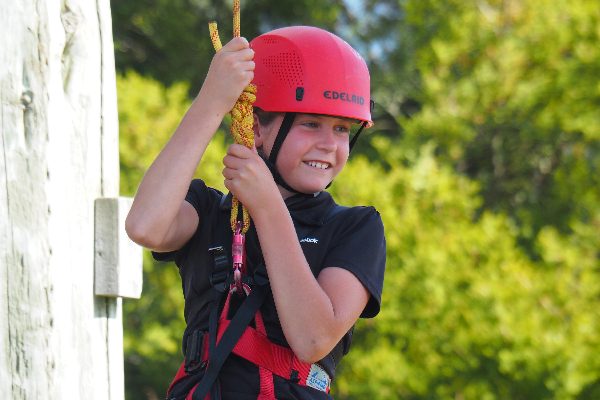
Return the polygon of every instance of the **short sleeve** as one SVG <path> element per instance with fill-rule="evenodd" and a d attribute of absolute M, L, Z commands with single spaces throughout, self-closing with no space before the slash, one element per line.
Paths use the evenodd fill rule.
<path fill-rule="evenodd" d="M 374 207 L 355 207 L 339 214 L 336 218 L 343 220 L 339 227 L 339 233 L 330 244 L 330 248 L 324 261 L 323 267 L 337 267 L 345 269 L 353 273 L 368 290 L 371 296 L 360 318 L 371 318 L 379 314 L 386 259 L 386 248 L 384 228 L 380 215 Z"/>
<path fill-rule="evenodd" d="M 208 188 L 202 180 L 198 179 L 194 179 L 191 183 L 186 196 L 185 200 L 193 206 L 197 213 L 199 218 L 199 225 L 203 223 L 206 219 L 206 215 L 212 211 L 212 206 L 220 201 L 222 193 L 212 188 Z M 151 252 L 155 260 L 168 262 L 173 261 L 178 265 L 181 265 L 185 256 L 188 252 L 188 248 L 192 240 L 190 240 L 181 249 L 169 252 L 162 253 L 156 252 Z"/>

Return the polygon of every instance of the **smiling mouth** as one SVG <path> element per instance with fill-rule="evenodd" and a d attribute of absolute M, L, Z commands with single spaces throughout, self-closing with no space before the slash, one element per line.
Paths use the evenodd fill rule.
<path fill-rule="evenodd" d="M 315 161 L 309 161 L 305 163 L 309 165 L 309 166 L 316 167 L 314 168 L 325 170 L 330 168 L 332 166 L 328 163 L 324 163 Z"/>

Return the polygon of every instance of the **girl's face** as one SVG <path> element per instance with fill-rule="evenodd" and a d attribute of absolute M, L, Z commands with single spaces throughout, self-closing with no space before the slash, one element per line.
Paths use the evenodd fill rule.
<path fill-rule="evenodd" d="M 315 193 L 323 190 L 341 171 L 345 165 L 349 154 L 349 138 L 351 122 L 340 118 L 309 114 L 298 114 L 278 154 L 276 166 L 283 179 L 293 188 L 303 193 Z M 269 155 L 283 119 L 283 115 L 276 117 L 274 121 L 267 126 L 259 126 L 258 131 L 255 137 L 257 147 L 261 147 L 265 155 Z M 281 188 L 284 199 L 293 194 Z"/>

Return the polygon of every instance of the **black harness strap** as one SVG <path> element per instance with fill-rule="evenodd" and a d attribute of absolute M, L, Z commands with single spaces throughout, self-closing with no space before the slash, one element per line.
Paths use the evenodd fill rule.
<path fill-rule="evenodd" d="M 209 318 L 209 362 L 203 377 L 194 391 L 192 398 L 203 400 L 210 390 L 210 400 L 221 400 L 220 388 L 218 381 L 218 374 L 224 362 L 266 298 L 268 291 L 264 286 L 268 283 L 268 279 L 262 279 L 256 284 L 248 297 L 241 305 L 217 346 L 216 340 L 218 329 L 219 304 L 223 294 L 227 292 L 230 281 L 231 260 L 229 258 L 229 253 L 223 246 L 228 245 L 231 249 L 231 232 L 229 228 L 229 211 L 231 207 L 231 195 L 222 194 L 219 210 L 213 236 L 213 247 L 209 250 L 213 255 L 215 263 L 215 270 L 210 273 L 211 288 L 201 296 L 187 315 L 186 322 L 194 318 L 207 302 L 211 302 Z"/>
<path fill-rule="evenodd" d="M 225 246 L 231 246 L 231 230 L 224 228 L 224 226 L 229 227 L 229 214 L 228 212 L 231 208 L 231 195 L 222 193 L 219 205 L 219 210 L 213 233 L 213 237 L 211 247 L 207 250 L 213 255 L 214 263 L 214 269 L 209 276 L 211 287 L 200 296 L 189 309 L 185 315 L 186 324 L 189 324 L 192 320 L 208 302 L 220 299 L 221 293 L 225 291 L 230 276 L 231 260 Z"/>
<path fill-rule="evenodd" d="M 292 193 L 299 193 L 299 192 L 287 184 L 276 169 L 276 162 L 279 151 L 293 124 L 297 113 L 291 112 L 287 112 L 285 115 L 274 142 L 268 158 L 260 153 L 265 163 L 269 169 L 276 183 Z"/>
<path fill-rule="evenodd" d="M 211 333 L 209 336 L 209 362 L 205 373 L 202 379 L 194 391 L 192 398 L 194 400 L 203 400 L 211 389 L 211 400 L 215 400 L 221 396 L 212 392 L 219 389 L 216 382 L 220 369 L 228 356 L 235 346 L 241 336 L 252 320 L 267 296 L 268 290 L 266 285 L 256 285 L 242 304 L 236 313 L 217 345 L 216 343 L 218 311 L 212 310 L 209 322 L 209 330 Z M 214 390 L 215 385 L 218 387 Z"/>

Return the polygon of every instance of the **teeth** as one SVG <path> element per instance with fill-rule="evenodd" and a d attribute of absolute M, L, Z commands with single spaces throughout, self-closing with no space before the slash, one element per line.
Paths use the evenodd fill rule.
<path fill-rule="evenodd" d="M 319 162 L 312 161 L 308 162 L 308 164 L 313 167 L 315 167 L 321 169 L 325 169 L 329 168 L 329 164 L 327 163 L 321 163 Z"/>

